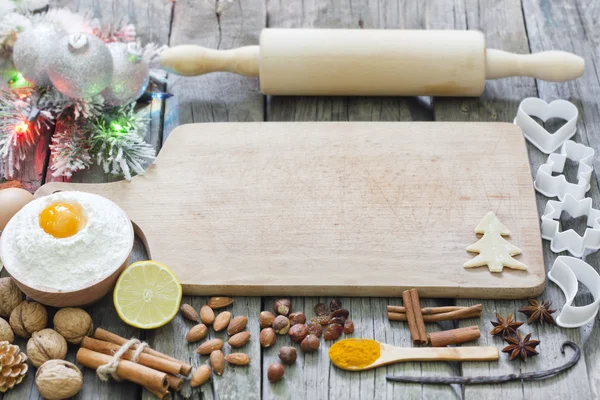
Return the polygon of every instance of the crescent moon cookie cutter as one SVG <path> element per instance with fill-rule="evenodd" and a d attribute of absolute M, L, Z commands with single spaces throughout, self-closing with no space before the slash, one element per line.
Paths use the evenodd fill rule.
<path fill-rule="evenodd" d="M 592 165 L 595 153 L 593 148 L 568 140 L 562 145 L 560 153 L 556 153 L 550 154 L 545 164 L 542 164 L 537 171 L 534 186 L 537 191 L 548 197 L 558 197 L 558 199 L 563 200 L 566 194 L 570 194 L 574 198 L 578 200 L 583 199 L 586 193 L 590 188 L 590 183 L 593 170 Z M 578 162 L 577 179 L 578 183 L 569 183 L 563 173 L 567 159 Z M 553 173 L 557 173 L 561 175 L 553 176 Z"/>
<path fill-rule="evenodd" d="M 576 133 L 576 125 L 579 113 L 577 107 L 571 102 L 564 100 L 557 100 L 553 101 L 549 104 L 543 100 L 535 97 L 530 97 L 521 101 L 518 108 L 517 114 L 513 122 L 521 128 L 526 139 L 544 153 L 549 154 L 557 150 L 562 144 Z M 559 118 L 568 121 L 551 135 L 545 128 L 536 122 L 532 117 L 536 117 L 540 119 L 544 122 L 552 118 Z"/>
<path fill-rule="evenodd" d="M 555 261 L 552 268 L 548 274 L 549 279 L 559 286 L 565 296 L 566 301 L 559 315 L 556 319 L 558 325 L 565 328 L 575 328 L 580 327 L 592 321 L 596 316 L 600 307 L 600 276 L 596 270 L 587 263 L 577 258 L 566 256 L 559 256 Z M 580 282 L 588 288 L 594 299 L 593 303 L 583 306 L 576 306 L 572 305 L 575 297 L 578 291 L 578 282 Z"/>
<path fill-rule="evenodd" d="M 571 195 L 567 193 L 562 201 L 548 201 L 541 219 L 541 230 L 542 238 L 551 242 L 551 250 L 556 253 L 567 251 L 576 257 L 583 257 L 584 255 L 592 253 L 600 249 L 600 210 L 592 208 L 592 198 L 586 198 L 578 200 Z M 571 218 L 587 216 L 587 227 L 583 237 L 573 230 L 561 231 L 560 218 L 563 211 L 567 212 Z"/>

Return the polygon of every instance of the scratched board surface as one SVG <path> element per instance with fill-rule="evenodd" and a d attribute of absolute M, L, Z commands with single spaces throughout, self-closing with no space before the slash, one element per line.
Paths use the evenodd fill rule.
<path fill-rule="evenodd" d="M 84 190 L 104 195 L 123 207 L 141 231 L 152 257 L 172 267 L 189 294 L 228 293 L 251 295 L 317 295 L 322 294 L 384 296 L 398 295 L 406 287 L 417 287 L 424 296 L 442 297 L 511 298 L 534 296 L 544 288 L 544 272 L 538 218 L 525 145 L 521 131 L 510 123 L 333 123 L 301 123 L 199 124 L 183 126 L 170 135 L 153 167 L 132 181 L 96 185 L 51 183 L 42 188 L 39 194 L 61 189 Z M 523 250 L 519 260 L 530 266 L 528 271 L 505 270 L 492 275 L 486 266 L 467 270 L 461 266 L 473 257 L 464 248 L 479 239 L 472 230 L 489 210 L 494 212 L 513 233 L 508 240 Z M 139 200 L 150 195 L 152 202 L 141 207 Z"/>

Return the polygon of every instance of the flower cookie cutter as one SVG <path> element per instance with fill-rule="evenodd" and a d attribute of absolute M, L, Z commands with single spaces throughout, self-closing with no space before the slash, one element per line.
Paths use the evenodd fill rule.
<path fill-rule="evenodd" d="M 548 201 L 541 219 L 541 233 L 543 239 L 551 241 L 551 250 L 556 253 L 564 251 L 568 251 L 573 255 L 577 257 L 582 257 L 587 253 L 595 252 L 600 249 L 600 210 L 592 209 L 592 198 L 586 198 L 579 200 L 567 193 L 562 201 Z M 565 211 L 573 218 L 587 216 L 587 227 L 583 237 L 573 230 L 561 231 L 559 220 L 563 211 Z"/>
<path fill-rule="evenodd" d="M 562 201 L 567 193 L 577 200 L 585 198 L 585 194 L 590 188 L 590 183 L 593 170 L 592 165 L 595 153 L 594 149 L 570 140 L 568 140 L 562 145 L 561 152 L 550 154 L 546 163 L 540 166 L 536 174 L 534 185 L 535 189 L 547 197 L 557 197 Z M 577 173 L 578 183 L 569 183 L 563 173 L 567 159 L 574 161 L 579 163 Z M 559 173 L 560 175 L 554 177 L 552 173 Z"/>
<path fill-rule="evenodd" d="M 600 276 L 596 270 L 584 261 L 573 257 L 565 256 L 559 256 L 555 261 L 552 268 L 548 274 L 548 278 L 559 286 L 566 298 L 566 302 L 556 320 L 557 324 L 562 327 L 569 328 L 574 328 L 583 326 L 593 320 L 596 316 L 600 307 Z M 593 303 L 583 306 L 576 306 L 572 305 L 574 299 L 578 290 L 578 281 L 585 285 L 591 293 L 594 299 Z"/>
<path fill-rule="evenodd" d="M 578 108 L 572 103 L 565 100 L 557 100 L 553 101 L 549 104 L 539 98 L 531 97 L 521 101 L 514 123 L 520 127 L 526 139 L 529 141 L 545 154 L 550 154 L 557 150 L 562 144 L 576 133 L 576 125 L 578 117 Z M 532 116 L 540 119 L 545 122 L 551 118 L 560 118 L 568 121 L 553 134 L 549 133 L 545 128 L 533 120 Z"/>

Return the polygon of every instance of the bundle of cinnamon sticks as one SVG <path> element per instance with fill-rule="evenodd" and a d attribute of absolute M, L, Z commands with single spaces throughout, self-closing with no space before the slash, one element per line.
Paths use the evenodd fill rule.
<path fill-rule="evenodd" d="M 178 391 L 182 389 L 184 381 L 178 375 L 189 376 L 192 370 L 192 366 L 155 350 L 146 347 L 140 355 L 137 362 L 130 361 L 134 354 L 133 350 L 126 351 L 119 362 L 117 368 L 116 373 L 119 378 L 130 381 L 145 387 L 149 391 L 162 400 L 171 398 L 169 390 Z M 129 340 L 101 328 L 97 328 L 94 334 L 94 338 L 84 337 L 76 357 L 77 362 L 87 368 L 95 369 L 110 362 L 113 355 Z M 131 349 L 137 348 L 134 344 Z"/>
<path fill-rule="evenodd" d="M 478 326 L 472 326 L 438 332 L 427 333 L 424 322 L 431 322 L 479 317 L 482 311 L 482 305 L 480 304 L 468 307 L 443 307 L 421 308 L 418 293 L 416 289 L 411 289 L 403 292 L 402 297 L 404 302 L 404 306 L 387 306 L 389 321 L 407 321 L 413 344 L 422 345 L 430 345 L 434 347 L 442 347 L 451 344 L 458 344 L 478 339 L 480 336 L 480 331 Z"/>

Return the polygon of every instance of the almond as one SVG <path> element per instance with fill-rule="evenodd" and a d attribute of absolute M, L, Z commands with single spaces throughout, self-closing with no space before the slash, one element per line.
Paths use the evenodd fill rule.
<path fill-rule="evenodd" d="M 197 352 L 197 353 L 203 355 L 208 355 L 213 352 L 213 351 L 222 349 L 222 348 L 224 344 L 222 340 L 220 339 L 212 339 L 203 343 L 198 347 Z"/>
<path fill-rule="evenodd" d="M 200 319 L 204 324 L 209 325 L 213 324 L 215 317 L 214 311 L 207 305 L 203 305 L 200 310 Z"/>
<path fill-rule="evenodd" d="M 199 318 L 198 314 L 194 308 L 191 305 L 187 304 L 183 304 L 180 309 L 181 313 L 183 317 L 191 321 L 195 322 L 199 322 Z"/>
<path fill-rule="evenodd" d="M 229 339 L 228 344 L 232 347 L 236 348 L 241 347 L 248 343 L 248 340 L 249 342 L 251 336 L 250 332 L 244 331 L 245 332 L 240 332 L 234 335 Z"/>
<path fill-rule="evenodd" d="M 223 352 L 220 350 L 214 350 L 210 355 L 210 363 L 214 371 L 218 376 L 222 375 L 224 371 L 225 359 Z"/>
<path fill-rule="evenodd" d="M 247 354 L 241 353 L 231 353 L 225 357 L 225 360 L 229 363 L 235 365 L 248 365 L 250 362 L 250 358 Z"/>
<path fill-rule="evenodd" d="M 203 384 L 209 380 L 212 371 L 210 367 L 207 365 L 203 365 L 199 367 L 198 367 L 192 376 L 191 383 L 191 387 L 197 387 Z"/>
<path fill-rule="evenodd" d="M 229 325 L 231 318 L 232 314 L 230 312 L 226 311 L 217 315 L 213 324 L 213 329 L 217 332 L 224 330 Z"/>
<path fill-rule="evenodd" d="M 249 319 L 245 316 L 238 316 L 231 320 L 227 329 L 227 333 L 230 335 L 234 335 L 244 330 L 247 324 L 248 320 Z"/>
<path fill-rule="evenodd" d="M 232 298 L 228 297 L 211 297 L 208 302 L 208 306 L 214 310 L 214 309 L 218 309 L 226 307 L 232 304 L 234 300 Z"/>
<path fill-rule="evenodd" d="M 203 324 L 197 324 L 189 330 L 186 336 L 186 341 L 190 343 L 193 343 L 205 338 L 207 336 L 208 330 L 207 326 Z"/>

